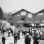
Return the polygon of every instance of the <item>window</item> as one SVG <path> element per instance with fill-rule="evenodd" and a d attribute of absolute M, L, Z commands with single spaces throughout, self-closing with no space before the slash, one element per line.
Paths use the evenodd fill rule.
<path fill-rule="evenodd" d="M 21 23 L 25 21 L 23 21 L 18 21 L 18 23 Z"/>
<path fill-rule="evenodd" d="M 28 16 L 28 18 L 32 18 L 32 14 L 29 13 Z"/>
<path fill-rule="evenodd" d="M 42 27 L 44 27 L 43 25 Z"/>
<path fill-rule="evenodd" d="M 25 20 L 25 16 L 21 16 L 21 20 Z"/>
<path fill-rule="evenodd" d="M 35 23 L 40 23 L 40 21 L 35 21 Z"/>
<path fill-rule="evenodd" d="M 43 15 L 43 13 L 38 13 L 38 15 Z"/>
<path fill-rule="evenodd" d="M 19 16 L 21 15 L 16 15 Z"/>
<path fill-rule="evenodd" d="M 24 16 L 22 15 L 26 15 L 26 11 L 21 11 L 21 15 Z"/>
<path fill-rule="evenodd" d="M 44 23 L 44 20 L 42 20 L 42 23 Z"/>
<path fill-rule="evenodd" d="M 25 20 L 25 18 L 21 18 L 21 20 Z"/>

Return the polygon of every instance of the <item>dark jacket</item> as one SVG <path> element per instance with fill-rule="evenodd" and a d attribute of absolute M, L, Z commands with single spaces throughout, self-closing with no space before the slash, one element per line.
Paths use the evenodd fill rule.
<path fill-rule="evenodd" d="M 2 43 L 4 40 L 4 43 L 6 39 L 5 38 L 5 37 L 2 37 Z"/>
<path fill-rule="evenodd" d="M 28 37 L 28 34 L 25 38 L 25 44 L 30 44 L 31 39 L 32 38 Z"/>

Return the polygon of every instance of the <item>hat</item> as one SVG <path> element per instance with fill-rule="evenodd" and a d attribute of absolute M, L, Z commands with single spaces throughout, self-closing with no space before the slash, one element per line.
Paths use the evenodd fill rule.
<path fill-rule="evenodd" d="M 28 35 L 29 35 L 29 33 L 25 34 Z"/>

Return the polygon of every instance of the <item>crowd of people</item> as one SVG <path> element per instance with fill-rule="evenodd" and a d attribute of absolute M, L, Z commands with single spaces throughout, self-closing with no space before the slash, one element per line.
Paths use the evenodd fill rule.
<path fill-rule="evenodd" d="M 33 30 L 31 26 L 30 28 L 23 28 L 22 33 L 24 34 L 25 38 L 25 44 L 31 44 L 32 39 L 31 41 L 32 38 L 33 40 L 33 44 L 39 44 L 40 38 L 41 40 L 42 31 L 37 29 Z"/>
<path fill-rule="evenodd" d="M 0 34 L 1 32 L 3 36 L 2 37 L 2 43 L 5 44 L 6 37 L 4 35 L 6 31 L 8 34 L 8 36 L 9 38 L 11 33 L 14 38 L 14 43 L 17 43 L 17 40 L 20 40 L 20 34 L 22 31 L 22 36 L 24 36 L 25 40 L 24 39 L 25 44 L 31 44 L 31 39 L 33 39 L 33 44 L 39 44 L 39 41 L 41 37 L 42 33 L 40 30 L 36 29 L 35 30 L 31 27 L 19 27 L 19 26 L 14 28 L 13 30 L 10 25 L 10 28 L 6 28 L 2 27 L 0 29 Z"/>

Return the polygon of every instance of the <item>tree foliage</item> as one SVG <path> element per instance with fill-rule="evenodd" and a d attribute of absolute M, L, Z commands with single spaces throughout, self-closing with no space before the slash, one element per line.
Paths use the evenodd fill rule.
<path fill-rule="evenodd" d="M 3 17 L 3 12 L 1 6 L 0 8 L 0 19 L 4 18 Z"/>

